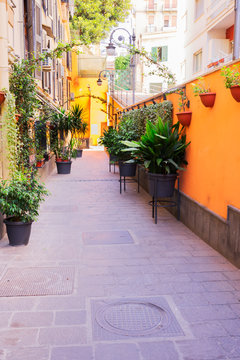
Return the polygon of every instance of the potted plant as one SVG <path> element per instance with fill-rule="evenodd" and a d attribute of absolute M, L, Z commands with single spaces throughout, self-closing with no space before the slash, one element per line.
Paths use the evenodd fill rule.
<path fill-rule="evenodd" d="M 182 165 L 187 165 L 187 161 L 185 159 L 185 150 L 190 143 L 186 143 L 186 135 L 182 126 L 180 130 L 180 123 L 171 126 L 169 122 L 164 123 L 160 117 L 155 125 L 148 120 L 146 127 L 146 133 L 141 137 L 140 141 L 132 141 L 134 142 L 125 141 L 124 144 L 129 148 L 125 151 L 129 151 L 144 165 L 148 172 L 148 183 L 150 195 L 156 198 L 170 197 L 173 196 L 174 188 L 178 170 L 183 170 Z"/>
<path fill-rule="evenodd" d="M 202 103 L 205 107 L 213 107 L 215 102 L 216 94 L 215 92 L 211 92 L 210 88 L 206 88 L 204 82 L 203 77 L 199 77 L 198 79 L 199 81 L 197 84 L 193 83 L 192 83 L 194 95 L 197 96 L 199 95 Z"/>
<path fill-rule="evenodd" d="M 36 167 L 39 168 L 43 167 L 43 166 L 45 162 L 45 155 L 44 157 L 45 151 L 41 149 L 36 149 L 36 153 L 35 157 L 36 161 Z"/>
<path fill-rule="evenodd" d="M 183 126 L 189 126 L 191 121 L 192 113 L 191 111 L 186 111 L 186 107 L 188 107 L 189 101 L 184 90 L 182 89 L 177 93 L 180 95 L 179 100 L 179 112 L 177 113 L 176 114 L 179 121 Z"/>
<path fill-rule="evenodd" d="M 39 183 L 37 179 L 30 174 L 17 171 L 10 180 L 1 180 L 0 185 L 0 209 L 2 214 L 6 215 L 4 222 L 6 225 L 10 246 L 23 245 L 27 245 L 30 237 L 32 222 L 36 220 L 38 215 L 38 211 L 40 204 L 48 193 L 44 185 Z"/>
<path fill-rule="evenodd" d="M 76 149 L 74 149 L 73 141 L 72 138 L 66 146 L 65 146 L 63 141 L 60 141 L 60 144 L 57 145 L 54 150 L 56 156 L 56 160 L 57 170 L 58 174 L 70 174 L 71 170 L 71 165 L 72 163 L 71 158 L 76 158 L 77 154 L 76 153 Z"/>
<path fill-rule="evenodd" d="M 82 153 L 83 151 L 82 147 L 83 143 L 82 139 L 78 138 L 74 138 L 73 140 L 74 144 L 74 148 L 76 149 L 76 157 L 78 158 L 82 157 Z"/>
<path fill-rule="evenodd" d="M 119 147 L 118 145 L 119 139 L 120 141 L 119 136 L 117 130 L 112 127 L 110 127 L 106 130 L 104 130 L 103 135 L 100 137 L 98 142 L 99 144 L 104 146 L 106 150 L 109 155 L 109 161 L 112 162 L 117 162 L 118 160 Z"/>
<path fill-rule="evenodd" d="M 230 89 L 232 96 L 237 102 L 240 102 L 240 71 L 239 64 L 236 64 L 231 67 L 228 67 L 224 66 L 221 71 L 221 75 L 224 76 L 225 80 L 225 87 Z"/>

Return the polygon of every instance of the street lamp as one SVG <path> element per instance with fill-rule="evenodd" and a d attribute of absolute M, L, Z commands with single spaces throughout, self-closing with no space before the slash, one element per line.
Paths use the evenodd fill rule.
<path fill-rule="evenodd" d="M 100 86 L 102 85 L 102 81 L 103 79 L 106 80 L 107 76 L 108 73 L 110 77 L 110 87 L 109 85 L 111 99 L 112 105 L 112 112 L 114 107 L 113 101 L 114 93 L 114 72 L 109 70 L 101 70 L 98 76 L 97 85 Z M 108 93 L 107 100 L 107 104 L 109 104 L 109 91 Z M 108 126 L 109 124 L 109 119 L 108 121 Z"/>
<path fill-rule="evenodd" d="M 135 45 L 136 36 L 133 29 L 133 34 L 131 35 L 127 29 L 123 28 L 118 28 L 114 30 L 113 30 L 110 36 L 110 40 L 108 46 L 106 47 L 106 51 L 108 56 L 114 56 L 115 54 L 115 48 L 113 36 L 116 31 L 126 31 L 129 37 L 129 43 L 134 49 Z M 134 53 L 132 60 L 130 64 L 130 67 L 132 67 L 132 78 L 133 100 L 132 100 L 134 105 L 135 101 L 135 97 L 136 77 L 136 56 Z M 121 34 L 118 38 L 118 39 L 121 43 L 124 39 L 124 38 Z"/>

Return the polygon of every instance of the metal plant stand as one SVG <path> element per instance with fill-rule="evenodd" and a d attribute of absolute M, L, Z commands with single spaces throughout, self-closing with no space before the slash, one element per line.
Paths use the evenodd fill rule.
<path fill-rule="evenodd" d="M 113 165 L 114 171 L 114 175 L 115 173 L 115 167 L 117 163 L 117 161 L 115 161 L 111 160 L 111 162 L 109 159 L 109 172 L 111 172 L 111 168 Z"/>
<path fill-rule="evenodd" d="M 155 220 L 155 224 L 157 224 L 157 211 L 158 207 L 165 207 L 163 208 L 172 207 L 177 207 L 177 219 L 180 220 L 180 196 L 179 185 L 180 181 L 178 176 L 177 181 L 177 201 L 171 200 L 160 199 L 158 200 L 157 196 L 153 196 L 151 201 L 149 203 L 152 207 L 152 218 L 156 219 Z"/>
<path fill-rule="evenodd" d="M 137 167 L 137 180 L 129 177 L 123 176 L 120 175 L 120 180 L 119 178 L 120 186 L 120 195 L 122 192 L 122 184 L 123 182 L 124 191 L 126 191 L 126 183 L 130 183 L 137 182 L 138 189 L 138 193 L 140 192 L 139 175 L 139 167 Z"/>

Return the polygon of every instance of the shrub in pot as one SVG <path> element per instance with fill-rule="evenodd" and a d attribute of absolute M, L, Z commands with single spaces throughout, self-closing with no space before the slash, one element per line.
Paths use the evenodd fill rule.
<path fill-rule="evenodd" d="M 191 122 L 192 112 L 190 111 L 186 111 L 186 107 L 189 107 L 189 101 L 184 90 L 182 89 L 178 91 L 179 95 L 179 112 L 177 113 L 176 114 L 179 122 L 184 126 L 189 126 Z"/>
<path fill-rule="evenodd" d="M 71 166 L 72 162 L 71 159 L 77 157 L 77 152 L 75 148 L 74 150 L 74 143 L 72 138 L 69 143 L 66 145 L 64 145 L 64 141 L 60 141 L 60 143 L 58 143 L 54 149 L 55 154 L 56 156 L 56 160 L 57 170 L 58 174 L 70 174 L 71 170 Z"/>
<path fill-rule="evenodd" d="M 180 128 L 180 122 L 170 126 L 169 122 L 164 123 L 160 117 L 157 123 L 153 124 L 148 121 L 146 127 L 146 132 L 138 142 L 134 141 L 133 142 L 125 141 L 124 144 L 129 148 L 124 151 L 129 151 L 137 158 L 139 162 L 143 164 L 148 171 L 149 192 L 152 197 L 172 197 L 174 190 L 174 186 L 177 176 L 178 170 L 183 170 L 182 165 L 187 165 L 187 161 L 185 159 L 185 150 L 190 143 L 191 142 L 186 143 L 186 137 L 183 126 Z"/>
<path fill-rule="evenodd" d="M 192 83 L 194 95 L 197 96 L 199 95 L 202 103 L 205 107 L 213 107 L 215 102 L 216 94 L 215 92 L 211 92 L 210 88 L 207 88 L 204 83 L 204 81 L 202 77 L 199 77 L 198 80 L 199 80 L 197 84 L 193 83 Z"/>
<path fill-rule="evenodd" d="M 17 171 L 10 180 L 2 180 L 0 183 L 0 210 L 2 214 L 6 215 L 4 222 L 6 225 L 10 245 L 14 246 L 17 245 L 27 245 L 30 237 L 32 222 L 36 220 L 38 216 L 38 211 L 40 204 L 48 193 L 44 185 L 40 183 L 37 179 L 30 174 Z"/>
<path fill-rule="evenodd" d="M 224 66 L 221 71 L 221 75 L 224 76 L 225 80 L 225 87 L 230 89 L 232 95 L 234 99 L 238 102 L 240 102 L 240 65 L 238 64 L 236 64 L 231 67 L 228 67 Z"/>

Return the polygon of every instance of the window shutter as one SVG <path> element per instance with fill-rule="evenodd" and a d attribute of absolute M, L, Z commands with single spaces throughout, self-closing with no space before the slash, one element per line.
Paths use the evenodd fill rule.
<path fill-rule="evenodd" d="M 168 60 L 168 46 L 163 46 L 162 49 L 162 60 L 163 62 Z"/>
<path fill-rule="evenodd" d="M 151 54 L 152 60 L 156 62 L 157 62 L 158 58 L 158 48 L 156 47 L 152 47 Z"/>

